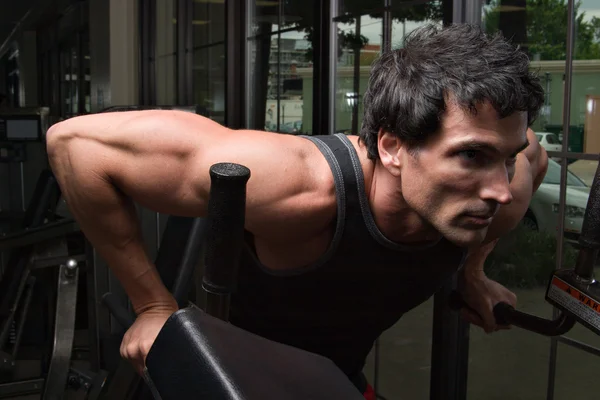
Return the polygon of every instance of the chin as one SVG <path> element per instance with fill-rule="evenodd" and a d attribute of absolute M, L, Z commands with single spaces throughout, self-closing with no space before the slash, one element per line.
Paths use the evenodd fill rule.
<path fill-rule="evenodd" d="M 452 243 L 460 247 L 468 247 L 477 246 L 481 244 L 485 239 L 487 234 L 487 229 L 474 230 L 460 229 L 452 229 L 448 234 L 444 234 L 445 238 Z"/>

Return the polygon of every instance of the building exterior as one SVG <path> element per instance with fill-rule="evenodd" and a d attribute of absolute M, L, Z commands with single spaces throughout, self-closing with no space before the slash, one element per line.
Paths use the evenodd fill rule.
<path fill-rule="evenodd" d="M 51 122 L 115 106 L 198 105 L 208 117 L 233 128 L 249 128 L 291 134 L 356 134 L 360 128 L 364 93 L 372 62 L 381 52 L 401 47 L 403 38 L 417 27 L 427 23 L 467 22 L 481 24 L 490 32 L 500 31 L 526 50 L 546 89 L 546 105 L 534 128 L 538 132 L 554 132 L 563 143 L 562 150 L 549 153 L 558 163 L 558 171 L 566 169 L 589 186 L 600 156 L 600 7 L 595 0 L 439 0 L 406 2 L 399 0 L 25 0 L 0 17 L 0 94 L 6 95 L 8 107 L 49 107 Z M 368 366 L 368 377 L 377 383 L 377 390 L 383 398 L 441 399 L 560 398 L 597 399 L 597 390 L 592 389 L 600 349 L 600 339 L 579 326 L 567 338 L 548 339 L 517 329 L 485 336 L 477 327 L 467 328 L 432 299 L 402 319 L 379 339 Z M 524 311 L 551 318 L 553 308 L 544 301 L 545 282 L 529 277 L 571 263 L 568 238 L 576 238 L 581 228 L 581 216 L 577 216 L 566 174 L 559 173 L 553 182 L 548 177 L 539 208 L 546 207 L 544 224 L 533 205 L 527 216 L 534 223 L 536 243 L 544 243 L 544 257 L 517 243 L 508 250 L 523 266 L 504 262 L 494 277 L 514 290 Z M 451 318 L 453 327 L 445 338 L 437 329 L 442 318 Z M 453 354 L 452 362 L 443 363 L 444 355 Z M 511 264 L 517 272 L 505 273 Z"/>

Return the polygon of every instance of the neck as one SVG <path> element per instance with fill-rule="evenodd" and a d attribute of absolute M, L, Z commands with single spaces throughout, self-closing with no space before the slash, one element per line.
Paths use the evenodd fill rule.
<path fill-rule="evenodd" d="M 371 178 L 367 185 L 367 194 L 375 222 L 379 229 L 388 239 L 397 243 L 418 244 L 439 240 L 442 235 L 407 204 L 402 194 L 400 183 L 398 178 L 391 175 L 377 160 L 375 164 Z"/>

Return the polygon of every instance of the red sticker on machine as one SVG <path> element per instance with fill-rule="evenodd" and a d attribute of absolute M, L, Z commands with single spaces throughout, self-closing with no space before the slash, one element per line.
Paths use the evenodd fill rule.
<path fill-rule="evenodd" d="M 599 314 L 600 314 L 600 304 L 573 287 L 561 279 L 555 276 L 552 280 L 551 285 L 555 287 L 568 294 L 582 304 L 588 307 L 592 310 Z"/>

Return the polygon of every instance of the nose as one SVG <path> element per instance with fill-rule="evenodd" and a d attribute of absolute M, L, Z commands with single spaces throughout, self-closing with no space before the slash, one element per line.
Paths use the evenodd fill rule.
<path fill-rule="evenodd" d="M 510 204 L 512 202 L 513 198 L 510 188 L 509 174 L 506 168 L 499 168 L 487 176 L 483 184 L 480 195 L 482 200 L 493 201 L 499 204 L 504 205 Z"/>

